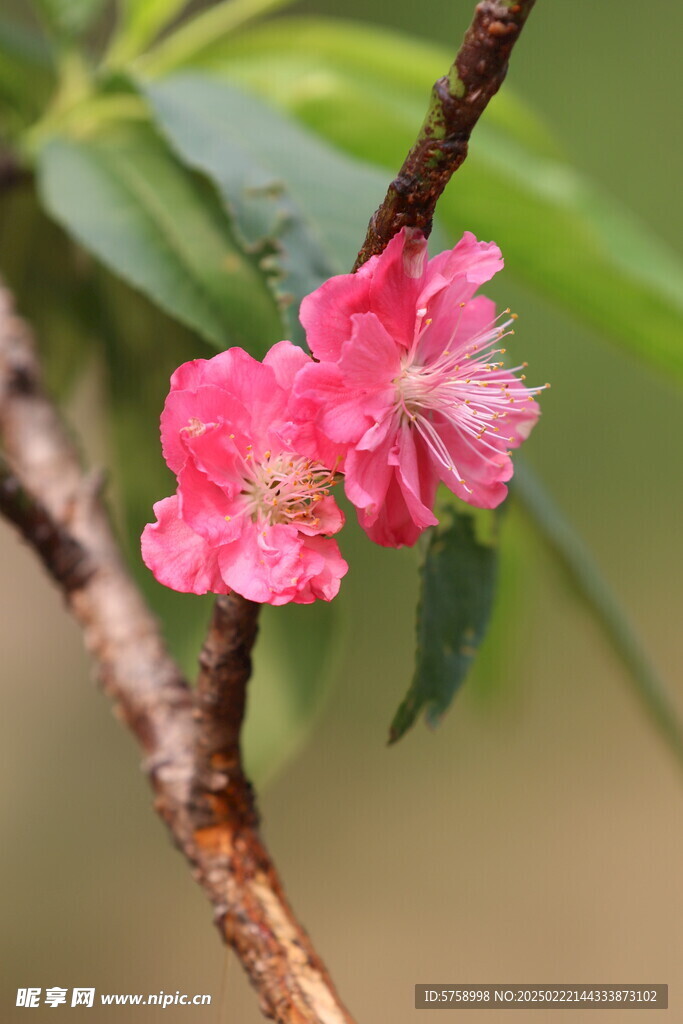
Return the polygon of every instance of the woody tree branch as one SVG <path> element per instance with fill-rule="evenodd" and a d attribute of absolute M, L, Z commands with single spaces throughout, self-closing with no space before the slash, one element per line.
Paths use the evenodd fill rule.
<path fill-rule="evenodd" d="M 202 655 L 197 700 L 165 648 L 157 623 L 125 568 L 100 495 L 101 479 L 83 471 L 75 444 L 41 385 L 38 363 L 28 327 L 15 315 L 9 293 L 0 284 L 0 434 L 5 452 L 0 462 L 0 512 L 18 528 L 62 590 L 97 667 L 100 682 L 143 748 L 145 768 L 155 793 L 155 806 L 211 903 L 221 935 L 235 949 L 258 992 L 264 1014 L 284 1024 L 352 1024 L 321 961 L 285 899 L 277 873 L 259 835 L 250 789 L 241 767 L 239 739 L 252 644 L 255 636 L 257 607 L 234 595 L 219 599 Z"/>
<path fill-rule="evenodd" d="M 100 493 L 102 481 L 83 471 L 73 440 L 41 386 L 39 370 L 28 327 L 14 314 L 11 298 L 0 282 L 0 432 L 5 454 L 0 461 L 0 510 L 21 532 L 61 588 L 97 666 L 100 682 L 143 747 L 145 768 L 155 793 L 155 805 L 211 902 L 221 935 L 236 951 L 258 993 L 263 1014 L 283 1024 L 353 1024 L 325 968 L 287 902 L 271 859 L 261 840 L 253 795 L 242 766 L 240 740 L 259 606 L 233 594 L 218 598 L 200 659 L 198 686 L 194 694 L 166 650 L 156 621 L 125 569 Z M 509 54 L 535 0 L 483 0 L 452 68 L 434 87 L 428 113 L 417 140 L 371 223 L 354 269 L 384 249 L 391 237 L 404 226 L 430 231 L 435 204 L 450 177 L 465 158 L 471 129 L 505 76 Z M 0 186 L 15 183 L 14 167 L 0 174 Z"/>
<path fill-rule="evenodd" d="M 417 138 L 384 200 L 371 219 L 366 237 L 354 267 L 355 271 L 372 256 L 381 253 L 393 236 L 404 227 L 417 227 L 426 235 L 430 233 L 436 204 L 451 177 L 466 158 L 471 132 L 490 100 L 504 82 L 512 49 L 536 0 L 483 0 L 476 6 L 474 18 L 449 73 L 435 82 L 426 116 Z"/>

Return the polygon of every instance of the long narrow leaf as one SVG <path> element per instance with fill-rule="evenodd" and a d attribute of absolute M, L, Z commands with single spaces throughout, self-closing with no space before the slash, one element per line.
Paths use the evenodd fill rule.
<path fill-rule="evenodd" d="M 469 158 L 448 187 L 439 204 L 439 215 L 456 238 L 467 227 L 483 238 L 495 238 L 505 253 L 510 272 L 620 343 L 644 361 L 683 383 L 683 262 L 624 210 L 566 162 L 522 105 L 511 101 L 508 89 L 505 98 L 496 98 L 471 142 Z M 217 41 L 200 63 L 240 81 L 302 121 L 348 153 L 395 171 L 400 166 L 426 105 L 431 83 L 447 69 L 453 56 L 447 51 L 376 32 L 348 23 L 290 20 L 283 26 L 257 28 L 236 39 Z M 376 60 L 367 53 L 374 39 Z"/>
<path fill-rule="evenodd" d="M 522 460 L 517 460 L 513 489 L 544 538 L 567 572 L 584 600 L 589 604 L 615 651 L 626 668 L 636 694 L 655 725 L 683 767 L 683 723 L 665 684 L 660 678 L 626 613 L 609 585 L 597 568 L 589 549 L 548 493 L 534 472 Z"/>
<path fill-rule="evenodd" d="M 304 335 L 297 318 L 300 300 L 333 274 L 345 271 L 352 265 L 369 215 L 385 195 L 386 175 L 337 152 L 293 120 L 277 112 L 252 95 L 225 82 L 200 75 L 184 73 L 151 84 L 144 89 L 158 123 L 183 162 L 208 175 L 217 188 L 248 251 L 270 251 L 267 264 L 279 273 L 268 280 L 281 299 L 292 302 L 288 317 L 289 337 L 302 342 Z"/>
<path fill-rule="evenodd" d="M 391 724 L 390 743 L 400 739 L 423 711 L 429 725 L 436 726 L 462 685 L 486 632 L 492 608 L 497 574 L 497 538 L 485 541 L 477 536 L 475 518 L 469 513 L 459 513 L 446 506 L 441 522 L 433 530 L 421 572 L 421 593 L 417 613 L 417 644 L 415 674 L 410 688 Z"/>
<path fill-rule="evenodd" d="M 159 306 L 221 348 L 238 343 L 260 356 L 281 334 L 281 322 L 263 275 L 236 243 L 221 205 L 206 184 L 195 180 L 172 156 L 147 124 L 121 124 L 86 139 L 53 138 L 39 153 L 38 164 L 42 197 L 53 216 L 83 245 L 101 259 L 103 263 L 154 300 Z"/>
<path fill-rule="evenodd" d="M 238 29 L 265 14 L 291 4 L 294 0 L 226 0 L 202 12 L 160 43 L 139 61 L 138 67 L 148 74 L 155 75 L 167 73 L 190 62 L 200 60 L 206 50 L 212 47 L 216 40 L 227 37 Z"/>

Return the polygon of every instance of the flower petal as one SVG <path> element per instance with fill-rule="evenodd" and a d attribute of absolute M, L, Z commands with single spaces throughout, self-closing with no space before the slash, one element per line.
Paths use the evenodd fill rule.
<path fill-rule="evenodd" d="M 238 492 L 231 495 L 215 484 L 197 467 L 192 459 L 188 460 L 178 476 L 179 513 L 191 529 L 202 537 L 213 547 L 232 542 L 240 535 L 243 527 L 245 500 Z"/>
<path fill-rule="evenodd" d="M 349 339 L 343 346 L 338 365 L 344 376 L 344 382 L 347 387 L 369 390 L 381 389 L 387 392 L 386 399 L 388 405 L 391 401 L 395 389 L 391 383 L 401 370 L 401 349 L 374 313 L 354 314 L 351 318 L 352 331 Z"/>
<path fill-rule="evenodd" d="M 399 485 L 407 507 L 416 527 L 422 530 L 438 522 L 432 511 L 439 478 L 431 460 L 425 453 L 421 443 L 419 454 L 413 429 L 406 423 L 402 427 L 399 439 L 399 452 L 397 473 Z"/>
<path fill-rule="evenodd" d="M 372 276 L 370 292 L 370 310 L 377 315 L 392 338 L 402 347 L 408 349 L 412 344 L 415 332 L 419 295 L 423 285 L 427 251 L 427 240 L 419 230 L 404 228 L 391 239 L 378 261 Z"/>
<path fill-rule="evenodd" d="M 373 423 L 372 412 L 367 406 L 365 397 L 359 389 L 352 391 L 348 388 L 341 370 L 335 363 L 312 363 L 301 370 L 297 375 L 295 383 L 295 394 L 302 398 L 311 400 L 316 411 L 316 421 L 323 433 L 332 441 L 345 445 L 357 441 Z"/>
<path fill-rule="evenodd" d="M 207 386 L 202 385 L 195 390 L 179 390 L 171 391 L 166 400 L 160 423 L 163 456 L 172 472 L 179 473 L 187 457 L 186 437 L 194 431 L 209 424 L 229 422 L 233 430 L 242 432 L 249 429 L 251 417 L 242 404 L 229 392 L 213 385 Z"/>
<path fill-rule="evenodd" d="M 424 365 L 439 358 L 447 349 L 454 353 L 461 351 L 465 354 L 475 343 L 477 338 L 493 327 L 496 315 L 496 307 L 493 301 L 482 295 L 476 296 L 466 301 L 455 297 L 450 289 L 445 289 L 428 313 L 431 322 L 422 332 L 417 349 L 416 360 Z M 461 300 L 466 303 L 460 306 Z"/>
<path fill-rule="evenodd" d="M 356 508 L 363 511 L 367 522 L 373 522 L 377 517 L 386 499 L 387 492 L 394 473 L 394 467 L 390 463 L 391 450 L 395 443 L 395 437 L 393 433 L 385 438 L 384 442 L 372 451 L 359 451 L 355 449 L 350 449 L 345 462 L 345 473 L 344 486 L 346 495 Z"/>
<path fill-rule="evenodd" d="M 343 344 L 351 335 L 351 315 L 370 310 L 370 284 L 373 270 L 366 264 L 358 273 L 334 276 L 302 300 L 300 311 L 300 320 L 305 329 L 308 346 L 316 358 L 323 360 L 334 360 L 339 357 Z"/>
<path fill-rule="evenodd" d="M 159 582 L 177 591 L 196 594 L 215 593 L 226 593 L 227 589 L 220 574 L 216 552 L 205 540 L 191 529 L 179 516 L 177 495 L 156 502 L 153 509 L 158 521 L 145 526 L 141 540 L 142 559 Z"/>
<path fill-rule="evenodd" d="M 366 515 L 363 511 L 359 510 L 358 516 L 360 524 L 370 539 L 377 544 L 388 547 L 412 546 L 422 533 L 422 529 L 416 525 L 409 510 L 395 474 L 393 474 L 386 495 L 385 503 L 374 517 Z"/>
<path fill-rule="evenodd" d="M 278 386 L 287 391 L 291 391 L 296 373 L 305 365 L 312 362 L 311 357 L 303 349 L 284 339 L 271 347 L 263 360 L 263 364 L 273 369 Z"/>
<path fill-rule="evenodd" d="M 491 279 L 504 265 L 501 252 L 498 246 L 492 242 L 488 243 L 478 241 L 472 232 L 466 231 L 453 249 L 444 251 L 429 261 L 427 273 L 428 281 L 435 272 L 452 282 L 460 278 L 465 279 L 472 288 L 472 293 L 482 284 Z"/>

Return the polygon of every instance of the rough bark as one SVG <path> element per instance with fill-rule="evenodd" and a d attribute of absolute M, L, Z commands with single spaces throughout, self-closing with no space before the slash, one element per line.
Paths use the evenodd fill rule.
<path fill-rule="evenodd" d="M 26 324 L 15 316 L 8 291 L 0 286 L 0 430 L 5 454 L 0 463 L 0 511 L 17 526 L 62 590 L 68 606 L 79 623 L 103 687 L 143 748 L 145 768 L 155 793 L 155 806 L 211 903 L 220 932 L 237 953 L 256 988 L 264 1014 L 283 1024 L 352 1024 L 352 1019 L 340 1002 L 325 967 L 290 908 L 271 859 L 261 839 L 250 788 L 242 769 L 239 744 L 251 650 L 256 631 L 257 606 L 236 596 L 219 599 L 200 661 L 201 669 L 196 698 L 166 649 L 157 623 L 125 568 L 100 493 L 100 479 L 84 472 L 76 448 L 57 411 L 42 388 L 34 347 Z"/>
<path fill-rule="evenodd" d="M 426 117 L 416 141 L 382 203 L 371 219 L 365 241 L 358 255 L 354 271 L 372 256 L 381 253 L 393 236 L 404 227 L 418 227 L 426 236 L 430 233 L 436 204 L 451 177 L 466 158 L 471 132 L 492 97 L 499 89 L 507 72 L 509 58 L 535 0 L 484 0 L 476 6 L 475 15 L 449 73 L 435 83 Z"/>

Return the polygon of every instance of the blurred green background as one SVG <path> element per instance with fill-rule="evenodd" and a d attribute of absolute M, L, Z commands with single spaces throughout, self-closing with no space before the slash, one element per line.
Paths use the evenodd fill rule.
<path fill-rule="evenodd" d="M 331 697 L 309 742 L 260 796 L 266 834 L 294 903 L 358 1021 L 411 1022 L 415 982 L 669 982 L 671 1020 L 683 1019 L 683 808 L 676 764 L 643 715 L 618 661 L 517 508 L 505 526 L 519 538 L 513 554 L 504 555 L 504 583 L 514 615 L 495 624 L 480 665 L 436 734 L 420 725 L 393 749 L 385 746 L 388 723 L 412 673 L 416 556 L 374 548 L 354 529 L 342 537 L 351 570 L 338 601 L 346 624 Z M 5 585 L 0 629 L 4 708 L 0 746 L 3 758 L 4 1004 L 12 1017 L 17 986 L 94 986 L 101 992 L 211 992 L 211 1008 L 90 1010 L 89 1019 L 195 1019 L 253 1024 L 262 1019 L 237 963 L 220 946 L 202 898 L 153 813 L 132 742 L 93 688 L 78 632 L 29 552 L 0 524 Z M 526 453 L 587 539 L 663 673 L 681 698 L 681 516 L 680 397 L 666 381 L 516 285 L 505 275 L 486 291 L 521 314 L 513 354 L 530 362 L 529 380 L 554 384 L 543 400 L 543 416 Z M 683 9 L 664 0 L 642 4 L 538 1 L 513 58 L 508 83 L 550 124 L 577 163 L 677 249 L 682 233 L 679 52 Z M 297 9 L 390 24 L 456 48 L 473 9 L 469 0 L 415 4 L 351 0 L 347 4 L 307 3 Z M 95 458 L 106 460 L 107 434 L 98 416 L 98 380 L 91 374 L 73 397 L 70 416 L 88 433 Z M 593 1020 L 583 1011 L 565 1011 L 564 1021 Z M 539 1010 L 536 1023 L 556 1018 Z M 659 1021 L 651 1010 L 636 1019 Z"/>

